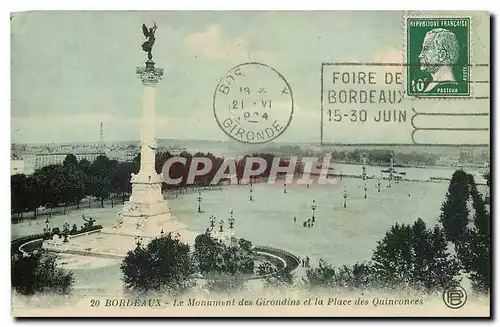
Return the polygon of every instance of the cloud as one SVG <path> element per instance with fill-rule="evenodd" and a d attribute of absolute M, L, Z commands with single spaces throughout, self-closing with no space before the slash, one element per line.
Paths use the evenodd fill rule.
<path fill-rule="evenodd" d="M 391 48 L 380 52 L 376 55 L 375 60 L 377 62 L 384 63 L 388 63 L 399 64 L 403 63 L 404 57 L 402 51 L 403 50 L 398 50 Z"/>
<path fill-rule="evenodd" d="M 203 59 L 210 60 L 226 59 L 233 61 L 257 61 L 265 59 L 266 55 L 261 51 L 252 49 L 250 42 L 246 39 L 241 37 L 228 38 L 224 36 L 222 31 L 219 26 L 210 26 L 204 30 L 195 32 L 188 35 L 183 42 L 184 50 L 188 55 Z"/>

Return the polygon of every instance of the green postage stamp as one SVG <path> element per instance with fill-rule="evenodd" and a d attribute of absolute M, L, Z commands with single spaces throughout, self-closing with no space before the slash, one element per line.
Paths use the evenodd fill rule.
<path fill-rule="evenodd" d="M 407 18 L 407 94 L 413 96 L 447 97 L 470 96 L 470 18 Z"/>

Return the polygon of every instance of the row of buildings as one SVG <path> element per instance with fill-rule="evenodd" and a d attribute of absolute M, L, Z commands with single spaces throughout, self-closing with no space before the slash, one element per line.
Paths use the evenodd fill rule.
<path fill-rule="evenodd" d="M 11 159 L 11 175 L 20 174 L 31 175 L 36 170 L 52 164 L 62 164 L 68 154 L 74 154 L 78 160 L 86 159 L 92 163 L 99 155 L 106 155 L 108 158 L 122 162 L 132 161 L 140 151 L 139 145 L 114 146 L 104 147 L 94 144 L 76 144 L 70 145 L 61 144 L 57 145 L 13 145 Z"/>
<path fill-rule="evenodd" d="M 30 154 L 19 156 L 14 154 L 11 159 L 11 175 L 20 174 L 30 175 L 34 173 L 34 171 L 43 167 L 54 164 L 62 164 L 67 155 L 72 152 L 47 153 Z M 97 152 L 73 153 L 78 160 L 85 159 L 91 162 L 95 160 L 98 156 L 106 154 L 102 151 Z"/>
<path fill-rule="evenodd" d="M 100 155 L 105 155 L 110 159 L 120 162 L 131 162 L 140 152 L 140 145 L 138 141 L 137 144 L 113 144 L 103 147 L 93 144 L 62 144 L 54 145 L 23 145 L 13 144 L 12 148 L 11 163 L 11 175 L 20 174 L 31 175 L 36 170 L 52 164 L 61 164 L 68 154 L 74 154 L 78 160 L 85 159 L 92 162 Z M 168 151 L 173 154 L 178 154 L 186 149 L 178 147 L 169 147 L 159 146 L 156 151 L 163 152 Z"/>

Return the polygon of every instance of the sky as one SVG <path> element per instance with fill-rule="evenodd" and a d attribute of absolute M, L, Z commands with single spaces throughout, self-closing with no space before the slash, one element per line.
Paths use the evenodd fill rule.
<path fill-rule="evenodd" d="M 164 69 L 163 80 L 156 85 L 156 118 L 155 130 L 157 138 L 180 139 L 230 140 L 215 121 L 212 108 L 214 91 L 220 79 L 234 66 L 251 61 L 265 63 L 282 74 L 293 90 L 294 112 L 291 124 L 277 141 L 292 142 L 319 142 L 321 114 L 321 62 L 399 62 L 403 61 L 404 39 L 403 13 L 398 11 L 384 12 L 212 12 L 133 12 L 54 12 L 15 13 L 11 20 L 11 142 L 34 143 L 99 141 L 99 123 L 104 122 L 104 137 L 106 141 L 127 140 L 138 140 L 140 135 L 141 99 L 142 85 L 135 72 L 136 67 L 144 65 L 146 57 L 141 48 L 144 38 L 141 27 L 142 23 L 158 25 L 153 55 L 157 67 Z M 338 132 L 328 136 L 343 141 L 353 135 L 349 125 L 344 125 Z M 489 33 L 479 44 L 489 44 Z M 490 61 L 488 56 L 477 59 Z M 489 53 L 489 47 L 481 50 Z"/>

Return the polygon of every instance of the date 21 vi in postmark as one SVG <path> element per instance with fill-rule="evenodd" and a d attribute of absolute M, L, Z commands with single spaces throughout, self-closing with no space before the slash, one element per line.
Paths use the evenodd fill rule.
<path fill-rule="evenodd" d="M 280 136 L 290 124 L 293 116 L 294 105 L 292 91 L 286 79 L 277 71 L 266 64 L 255 62 L 249 62 L 234 67 L 220 80 L 216 87 L 213 99 L 214 116 L 221 130 L 234 140 L 244 143 L 256 144 L 269 142 Z"/>
<path fill-rule="evenodd" d="M 407 92 L 409 96 L 432 97 L 470 96 L 470 18 L 424 18 L 407 18 Z"/>

